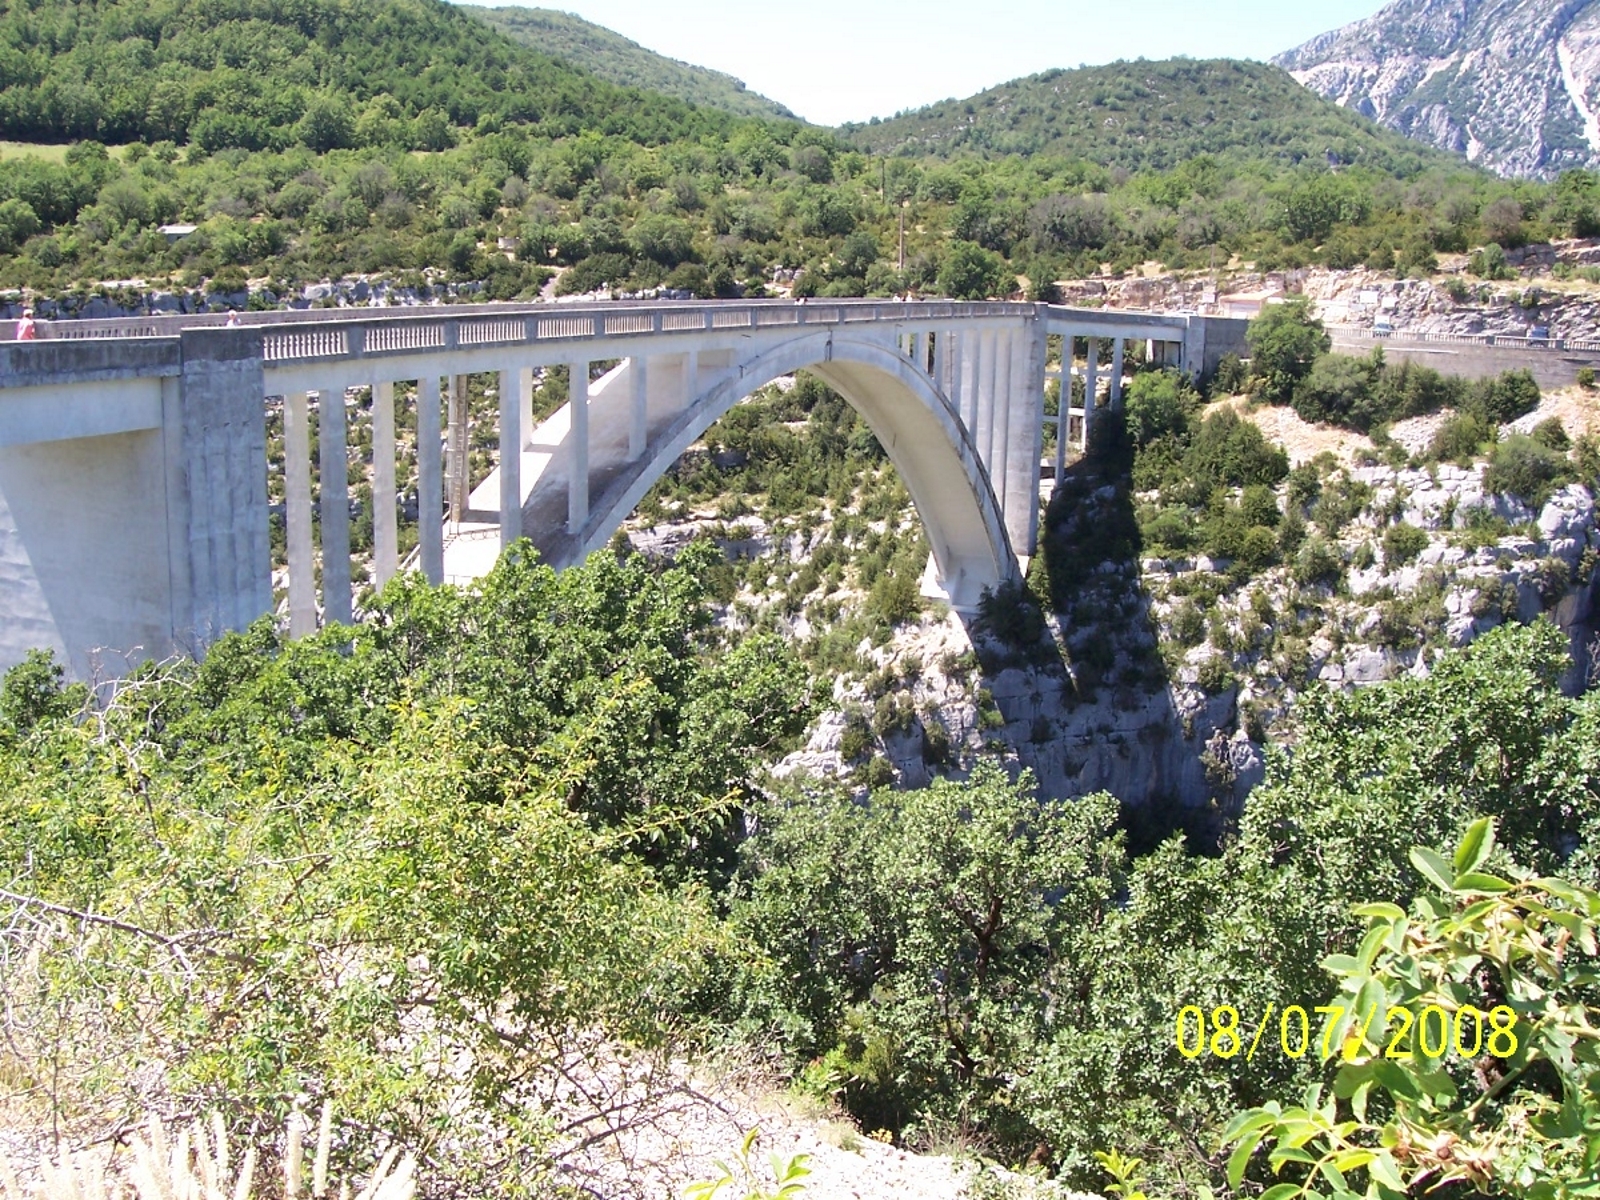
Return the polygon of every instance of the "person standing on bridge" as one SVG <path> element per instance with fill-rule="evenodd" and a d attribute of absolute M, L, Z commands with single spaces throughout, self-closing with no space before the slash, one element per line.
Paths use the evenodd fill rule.
<path fill-rule="evenodd" d="M 37 334 L 37 329 L 32 307 L 24 307 L 21 319 L 16 323 L 16 340 L 36 340 Z"/>

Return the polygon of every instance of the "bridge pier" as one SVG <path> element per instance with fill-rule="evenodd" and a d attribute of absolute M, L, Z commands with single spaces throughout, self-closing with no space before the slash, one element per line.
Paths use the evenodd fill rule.
<path fill-rule="evenodd" d="M 323 609 L 324 623 L 348 625 L 353 621 L 352 605 L 345 392 L 343 388 L 329 388 L 319 392 L 319 449 L 321 504 Z"/>
<path fill-rule="evenodd" d="M 289 619 L 290 636 L 299 637 L 314 632 L 317 627 L 314 560 L 308 398 L 306 392 L 291 392 L 284 397 L 285 485 Z"/>
<path fill-rule="evenodd" d="M 499 374 L 499 397 L 500 421 L 499 444 L 500 496 L 500 539 L 502 550 L 522 536 L 522 498 L 520 466 L 525 439 L 522 420 L 523 404 L 519 383 L 520 371 L 502 370 Z"/>
<path fill-rule="evenodd" d="M 442 434 L 440 404 L 439 375 L 426 373 L 417 381 L 417 443 L 419 483 L 418 496 L 418 558 L 424 577 L 432 584 L 442 583 L 444 574 L 443 530 L 440 521 L 443 508 L 441 445 Z"/>
<path fill-rule="evenodd" d="M 396 449 L 393 381 L 380 381 L 372 384 L 373 528 L 374 582 L 381 589 L 398 571 L 398 521 L 396 475 Z"/>

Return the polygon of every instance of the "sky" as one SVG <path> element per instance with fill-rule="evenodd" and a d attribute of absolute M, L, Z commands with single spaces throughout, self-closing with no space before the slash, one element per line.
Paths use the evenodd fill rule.
<path fill-rule="evenodd" d="M 765 0 L 519 0 L 527 7 L 557 7 L 616 31 L 659 54 L 728 73 L 810 121 L 828 126 L 886 116 L 948 98 L 962 98 L 1003 82 L 1054 67 L 1070 68 L 1138 57 L 1235 57 L 1265 60 L 1320 33 L 1375 13 L 1384 0 L 1101 0 L 1027 0 L 1000 3 L 977 0 L 919 0 L 914 4 L 867 0 L 806 0 L 798 4 Z"/>

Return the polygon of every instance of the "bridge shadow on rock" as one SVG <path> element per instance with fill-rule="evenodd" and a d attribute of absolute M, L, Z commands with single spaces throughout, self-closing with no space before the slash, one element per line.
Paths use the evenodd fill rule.
<path fill-rule="evenodd" d="M 1238 817 L 1244 795 L 1260 776 L 1260 752 L 1239 734 L 1235 686 L 1209 694 L 1197 683 L 1175 678 L 1162 654 L 1159 626 L 1140 572 L 1141 539 L 1131 486 L 1132 454 L 1118 414 L 1100 419 L 1089 452 L 1068 467 L 1046 510 L 1038 552 L 1025 583 L 989 596 L 970 630 L 989 689 L 1006 723 L 1006 739 L 1039 778 L 1041 795 L 1060 799 L 1106 790 L 1119 800 L 1133 850 L 1144 851 L 1181 829 L 1192 851 L 1213 852 Z"/>

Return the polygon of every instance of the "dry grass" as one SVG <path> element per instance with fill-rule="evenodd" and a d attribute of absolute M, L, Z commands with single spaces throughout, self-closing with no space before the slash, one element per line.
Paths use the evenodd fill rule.
<path fill-rule="evenodd" d="M 1232 408 L 1244 418 L 1256 424 L 1268 441 L 1283 446 L 1293 466 L 1298 466 L 1315 458 L 1323 452 L 1331 453 L 1344 466 L 1351 466 L 1357 451 L 1374 449 L 1371 440 L 1362 434 L 1328 425 L 1308 423 L 1287 406 L 1262 406 L 1251 409 L 1247 397 L 1235 396 L 1216 401 L 1205 409 L 1205 415 L 1226 408 Z"/>
<path fill-rule="evenodd" d="M 58 1161 L 43 1160 L 32 1186 L 24 1185 L 5 1157 L 0 1155 L 0 1184 L 6 1200 L 126 1200 L 130 1195 L 137 1200 L 250 1200 L 255 1193 L 258 1149 L 250 1145 L 235 1166 L 222 1116 L 213 1113 L 210 1130 L 199 1120 L 172 1142 L 158 1117 L 149 1118 L 148 1139 L 132 1134 L 130 1160 L 110 1161 L 90 1151 L 63 1151 Z M 413 1200 L 416 1188 L 415 1161 L 408 1155 L 397 1162 L 397 1151 L 390 1148 L 354 1200 Z M 289 1120 L 284 1157 L 283 1200 L 301 1200 L 304 1184 L 306 1121 L 298 1112 Z M 310 1197 L 314 1200 L 325 1200 L 329 1193 L 328 1169 L 332 1142 L 332 1103 L 323 1106 L 313 1161 Z M 348 1181 L 339 1188 L 339 1200 L 352 1200 Z"/>
<path fill-rule="evenodd" d="M 23 157 L 36 157 L 46 161 L 59 163 L 64 161 L 69 145 L 39 144 L 0 140 L 0 159 Z"/>

